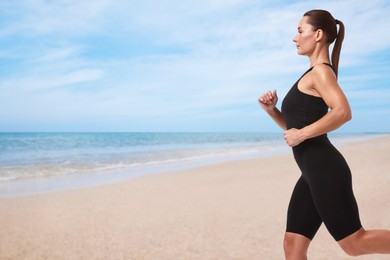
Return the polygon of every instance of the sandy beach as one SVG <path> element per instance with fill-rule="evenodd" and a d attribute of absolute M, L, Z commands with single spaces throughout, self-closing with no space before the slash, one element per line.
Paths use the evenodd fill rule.
<path fill-rule="evenodd" d="M 119 183 L 96 187 L 54 192 L 20 197 L 0 199 L 0 259 L 265 259 L 284 259 L 282 245 L 288 201 L 294 185 L 300 174 L 291 153 L 268 157 L 224 163 L 193 169 L 145 176 Z M 339 148 L 348 162 L 353 173 L 354 190 L 359 206 L 362 222 L 366 229 L 377 228 L 390 228 L 390 135 L 364 141 L 347 144 Z M 309 250 L 309 259 L 390 259 L 390 256 L 382 255 L 355 257 L 346 256 L 322 225 Z"/>

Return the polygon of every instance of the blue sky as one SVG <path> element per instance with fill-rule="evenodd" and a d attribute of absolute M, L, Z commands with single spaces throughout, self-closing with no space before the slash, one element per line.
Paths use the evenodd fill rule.
<path fill-rule="evenodd" d="M 0 0 L 0 132 L 15 131 L 229 131 L 274 132 L 279 130 L 257 104 L 257 99 L 265 90 L 277 88 L 281 100 L 295 81 L 309 67 L 307 57 L 298 56 L 292 39 L 295 35 L 298 22 L 305 11 L 316 8 L 326 9 L 346 24 L 346 35 L 340 62 L 339 82 L 350 102 L 354 119 L 341 128 L 339 132 L 390 132 L 390 33 L 390 3 L 385 0 L 350 0 L 318 1 L 190 0 L 184 1 L 158 0 L 98 0 L 90 1 L 68 0 Z"/>

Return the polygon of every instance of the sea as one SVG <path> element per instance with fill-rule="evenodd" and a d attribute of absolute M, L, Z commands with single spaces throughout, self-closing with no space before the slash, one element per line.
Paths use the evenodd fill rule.
<path fill-rule="evenodd" d="M 291 148 L 285 144 L 282 133 L 161 133 L 146 133 L 0 133 L 0 197 L 5 197 L 98 185 L 120 181 L 148 174 L 154 174 L 192 168 L 222 162 L 260 157 L 290 152 Z M 330 136 L 335 145 L 371 138 L 378 135 L 372 134 L 335 134 Z"/>

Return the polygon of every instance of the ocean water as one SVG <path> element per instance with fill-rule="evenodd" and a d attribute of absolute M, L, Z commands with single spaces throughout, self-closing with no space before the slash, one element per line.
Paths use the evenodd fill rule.
<path fill-rule="evenodd" d="M 282 133 L 267 134 L 261 133 L 0 133 L 0 196 L 10 190 L 25 190 L 36 183 L 47 184 L 49 180 L 58 180 L 56 185 L 51 184 L 45 185 L 59 187 L 58 183 L 65 182 L 70 187 L 75 187 L 79 183 L 94 183 L 97 175 L 104 182 L 164 171 L 186 168 L 219 162 L 265 156 L 280 153 L 289 152 L 290 148 L 285 145 Z M 373 135 L 358 135 L 336 135 L 333 139 L 339 142 L 358 140 L 371 137 Z M 48 189 L 48 187 L 36 187 L 36 189 Z"/>
<path fill-rule="evenodd" d="M 77 174 L 90 174 L 94 172 L 109 171 L 125 171 L 134 169 L 143 171 L 150 167 L 163 166 L 179 164 L 184 162 L 189 163 L 237 159 L 245 157 L 276 152 L 282 147 L 282 138 L 280 134 L 223 133 L 1 133 L 0 138 L 0 181 L 4 181 L 36 177 Z"/>

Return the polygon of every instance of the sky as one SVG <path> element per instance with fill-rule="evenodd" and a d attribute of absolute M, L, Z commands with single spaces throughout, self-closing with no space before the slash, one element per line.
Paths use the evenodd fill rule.
<path fill-rule="evenodd" d="M 257 98 L 267 90 L 278 89 L 279 107 L 283 98 L 294 83 L 309 67 L 308 57 L 298 55 L 292 39 L 296 35 L 298 23 L 304 13 L 311 9 L 326 9 L 346 25 L 346 34 L 340 59 L 339 83 L 351 104 L 353 119 L 336 131 L 345 133 L 390 132 L 390 17 L 390 2 L 386 0 L 340 0 L 318 1 L 256 0 L 142 0 L 96 0 L 90 1 L 68 0 L 0 0 L 0 132 L 226 132 L 276 132 L 280 130 L 258 105 Z"/>

